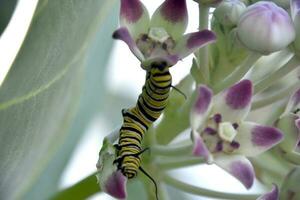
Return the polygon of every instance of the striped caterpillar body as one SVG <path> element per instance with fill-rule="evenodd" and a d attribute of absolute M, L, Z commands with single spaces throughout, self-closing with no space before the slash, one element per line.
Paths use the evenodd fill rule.
<path fill-rule="evenodd" d="M 118 157 L 116 161 L 118 167 L 127 178 L 131 178 L 135 177 L 140 166 L 140 159 L 139 155 L 143 152 L 141 148 L 141 143 L 145 133 L 148 129 L 150 125 L 159 118 L 167 104 L 169 94 L 171 86 L 171 81 L 172 81 L 169 69 L 166 65 L 153 65 L 147 73 L 145 85 L 143 86 L 142 93 L 140 94 L 135 107 L 128 109 L 122 111 L 123 117 L 123 124 L 120 130 L 119 142 L 117 146 L 118 152 Z"/>
<path fill-rule="evenodd" d="M 146 80 L 141 93 L 138 98 L 136 106 L 129 109 L 125 109 L 122 111 L 123 119 L 123 124 L 120 130 L 118 143 L 116 147 L 118 151 L 117 156 L 118 156 L 115 162 L 123 174 L 125 176 L 129 179 L 133 178 L 137 175 L 137 171 L 140 170 L 153 181 L 156 187 L 155 181 L 141 168 L 140 154 L 144 152 L 141 147 L 141 143 L 146 132 L 153 122 L 159 118 L 165 108 L 166 107 L 170 91 L 172 78 L 168 68 L 165 63 L 158 65 L 152 65 L 150 70 L 147 71 Z"/>

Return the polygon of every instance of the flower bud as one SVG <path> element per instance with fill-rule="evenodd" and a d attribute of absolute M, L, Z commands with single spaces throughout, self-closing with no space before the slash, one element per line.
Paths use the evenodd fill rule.
<path fill-rule="evenodd" d="M 258 2 L 248 7 L 239 20 L 237 28 L 237 34 L 239 39 L 244 46 L 253 51 L 266 55 L 280 50 L 288 46 L 295 38 L 295 31 L 294 26 L 288 13 L 283 9 L 279 7 L 273 2 Z"/>
<path fill-rule="evenodd" d="M 287 114 L 279 119 L 276 124 L 279 129 L 280 129 L 284 132 L 285 136 L 283 142 L 280 143 L 280 145 L 281 149 L 287 153 L 294 152 L 296 152 L 297 149 L 300 141 L 300 130 L 297 126 L 298 116 L 294 114 Z"/>
<path fill-rule="evenodd" d="M 246 5 L 242 2 L 238 0 L 224 0 L 224 1 L 220 3 L 214 12 L 214 15 L 216 18 L 222 25 L 227 26 L 234 26 L 237 24 L 241 14 L 246 10 Z"/>
<path fill-rule="evenodd" d="M 281 187 L 280 195 L 280 199 L 285 200 L 295 200 L 300 199 L 300 192 L 299 188 L 300 176 L 300 167 L 296 167 L 290 172 L 284 180 Z"/>

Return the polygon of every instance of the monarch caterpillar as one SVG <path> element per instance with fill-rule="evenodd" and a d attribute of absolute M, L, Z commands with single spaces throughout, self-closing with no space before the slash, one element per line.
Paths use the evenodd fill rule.
<path fill-rule="evenodd" d="M 117 157 L 114 163 L 116 163 L 119 170 L 129 179 L 133 178 L 137 175 L 137 171 L 141 170 L 145 175 L 151 179 L 155 186 L 156 192 L 156 197 L 158 200 L 157 193 L 157 187 L 154 180 L 141 166 L 140 155 L 148 149 L 142 150 L 141 145 L 144 135 L 152 123 L 158 119 L 167 105 L 172 79 L 167 63 L 162 62 L 158 64 L 157 63 L 151 64 L 151 68 L 147 71 L 146 80 L 141 93 L 138 98 L 136 106 L 132 108 L 122 110 L 123 122 L 119 132 L 119 140 L 116 146 L 117 150 Z"/>

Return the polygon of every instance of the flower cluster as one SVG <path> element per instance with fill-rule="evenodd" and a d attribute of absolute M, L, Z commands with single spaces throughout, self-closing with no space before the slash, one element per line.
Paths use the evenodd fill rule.
<path fill-rule="evenodd" d="M 171 67 L 188 55 L 196 53 L 191 71 L 192 76 L 188 75 L 176 88 L 180 92 L 187 93 L 187 100 L 180 104 L 171 102 L 176 98 L 171 94 L 168 107 L 158 125 L 152 128 L 147 137 L 156 137 L 157 141 L 152 138 L 148 142 L 151 153 L 143 164 L 159 177 L 157 183 L 163 182 L 186 192 L 213 197 L 220 197 L 213 192 L 200 188 L 195 193 L 195 186 L 191 186 L 170 177 L 165 171 L 180 166 L 188 166 L 197 159 L 197 164 L 216 164 L 237 179 L 248 189 L 252 187 L 256 178 L 271 188 L 270 183 L 275 182 L 270 192 L 260 195 L 245 195 L 224 193 L 224 198 L 229 199 L 285 200 L 289 191 L 293 191 L 296 198 L 299 193 L 292 183 L 299 182 L 299 169 L 294 167 L 300 164 L 300 99 L 299 78 L 299 74 L 300 24 L 299 18 L 300 0 L 290 0 L 290 6 L 286 3 L 282 4 L 278 1 L 234 0 L 194 0 L 200 5 L 200 31 L 185 34 L 188 20 L 187 0 L 165 0 L 150 17 L 147 10 L 140 0 L 120 0 L 120 27 L 113 34 L 113 38 L 124 41 L 134 55 L 140 62 L 142 68 L 149 72 L 154 65 L 161 64 Z M 115 140 L 105 140 L 99 156 L 97 178 L 103 191 L 119 199 L 125 199 L 127 179 L 114 163 L 117 154 L 113 144 Z M 182 141 L 182 145 L 176 146 L 169 143 L 186 129 L 191 130 L 191 141 Z M 253 77 L 259 67 L 252 67 L 267 57 L 269 61 L 262 63 L 264 70 L 271 69 L 258 77 Z M 264 161 L 280 165 L 269 172 L 272 166 L 265 166 Z M 209 15 L 209 11 L 213 11 L 211 21 Z M 168 160 L 159 156 L 169 156 Z M 286 184 L 281 184 L 283 179 Z M 281 189 L 276 185 L 282 185 Z M 283 79 L 287 81 L 277 81 Z"/>
<path fill-rule="evenodd" d="M 283 137 L 282 133 L 277 129 L 269 126 L 264 126 L 256 123 L 245 121 L 250 109 L 252 96 L 252 83 L 248 80 L 243 80 L 213 97 L 212 91 L 206 86 L 200 86 L 197 91 L 198 95 L 191 113 L 191 124 L 194 142 L 194 147 L 193 154 L 199 156 L 204 156 L 208 163 L 214 162 L 227 171 L 242 182 L 246 188 L 251 188 L 255 177 L 253 168 L 246 156 L 256 156 L 269 149 L 280 142 Z"/>

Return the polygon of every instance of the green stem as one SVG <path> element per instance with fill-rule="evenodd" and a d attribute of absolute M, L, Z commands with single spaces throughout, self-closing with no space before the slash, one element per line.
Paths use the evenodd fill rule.
<path fill-rule="evenodd" d="M 285 76 L 298 67 L 299 67 L 300 63 L 300 60 L 296 57 L 298 56 L 293 56 L 287 63 L 278 70 L 274 72 L 261 81 L 259 83 L 255 84 L 254 90 L 254 94 L 256 94 L 262 91 L 270 86 Z"/>
<path fill-rule="evenodd" d="M 193 146 L 192 144 L 188 144 L 183 146 L 184 145 L 174 147 L 174 146 L 171 147 L 159 145 L 154 145 L 156 146 L 151 147 L 151 153 L 155 155 L 166 156 L 177 156 L 191 154 L 191 153 Z"/>
<path fill-rule="evenodd" d="M 250 70 L 253 65 L 261 56 L 262 55 L 252 52 L 251 52 L 241 65 L 227 77 L 226 76 L 225 80 L 216 85 L 213 89 L 214 92 L 217 93 L 228 87 L 232 85 L 241 79 L 242 79 L 245 74 Z"/>
<path fill-rule="evenodd" d="M 59 192 L 53 197 L 50 199 L 55 200 L 64 200 L 68 199 L 77 200 L 85 199 L 92 195 L 101 191 L 101 190 L 98 184 L 97 183 L 96 177 L 96 173 L 94 173 L 92 174 L 81 181 Z"/>
<path fill-rule="evenodd" d="M 252 107 L 251 110 L 254 110 L 259 109 L 263 107 L 267 106 L 277 101 L 281 100 L 285 97 L 290 95 L 290 93 L 299 87 L 299 81 L 297 81 L 297 82 L 288 87 L 284 89 L 282 89 L 274 94 L 268 95 L 268 96 L 261 99 L 257 100 L 252 103 Z"/>
<path fill-rule="evenodd" d="M 167 170 L 179 168 L 186 167 L 194 165 L 197 165 L 205 163 L 205 160 L 203 158 L 195 157 L 189 157 L 191 158 L 187 158 L 172 160 L 162 162 L 158 162 L 157 164 L 159 169 Z"/>
<path fill-rule="evenodd" d="M 300 165 L 300 155 L 296 153 L 292 152 L 285 154 L 285 157 L 284 158 L 289 161 L 296 165 Z"/>
<path fill-rule="evenodd" d="M 287 161 L 294 164 L 295 165 L 300 165 L 300 154 L 295 152 L 285 152 L 279 148 L 276 149 L 276 153 L 277 153 L 283 158 Z"/>
<path fill-rule="evenodd" d="M 210 72 L 208 59 L 209 51 L 208 46 L 206 46 L 199 49 L 199 50 L 197 58 L 199 65 L 199 69 L 203 75 L 205 83 L 208 84 L 210 80 Z M 199 30 L 208 29 L 209 21 L 209 7 L 204 5 L 201 5 L 199 2 Z"/>
<path fill-rule="evenodd" d="M 260 195 L 254 194 L 245 194 L 227 193 L 221 192 L 207 189 L 191 185 L 178 180 L 168 175 L 164 175 L 163 177 L 163 181 L 167 184 L 185 192 L 196 195 L 205 196 L 209 197 L 222 199 L 239 200 L 255 200 Z"/>
<path fill-rule="evenodd" d="M 172 113 L 165 113 L 165 115 L 157 126 L 156 129 L 157 142 L 160 144 L 167 144 L 171 141 L 180 133 L 186 129 L 189 125 L 189 115 L 192 103 L 192 98 L 189 98 L 182 107 L 178 109 L 179 108 L 175 106 L 169 109 L 169 110 L 173 109 Z M 169 102 L 172 100 L 171 98 Z"/>

